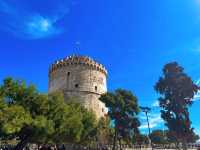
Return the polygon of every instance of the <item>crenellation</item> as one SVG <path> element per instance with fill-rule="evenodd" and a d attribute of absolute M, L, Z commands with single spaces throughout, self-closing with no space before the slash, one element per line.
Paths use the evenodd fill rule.
<path fill-rule="evenodd" d="M 52 72 L 52 70 L 59 69 L 59 68 L 67 65 L 67 66 L 70 65 L 87 65 L 91 67 L 91 69 L 97 69 L 97 70 L 102 72 L 106 75 L 107 75 L 107 71 L 105 67 L 101 64 L 95 61 L 91 58 L 90 57 L 86 57 L 74 55 L 71 56 L 67 57 L 66 57 L 63 59 L 61 59 L 57 61 L 53 64 L 51 66 L 50 72 Z"/>

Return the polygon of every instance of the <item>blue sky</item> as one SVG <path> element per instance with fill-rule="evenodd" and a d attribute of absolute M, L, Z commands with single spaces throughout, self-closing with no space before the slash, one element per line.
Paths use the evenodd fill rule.
<path fill-rule="evenodd" d="M 161 73 L 163 65 L 171 61 L 176 61 L 185 68 L 185 70 L 192 78 L 196 83 L 200 78 L 200 0 L 168 0 L 164 1 L 158 0 L 128 0 L 124 1 L 118 0 L 46 0 L 39 1 L 31 0 L 0 0 L 0 78 L 1 82 L 7 76 L 25 80 L 29 83 L 35 84 L 41 92 L 47 92 L 48 82 L 48 66 L 55 60 L 73 54 L 87 55 L 92 57 L 105 65 L 109 72 L 108 81 L 108 87 L 110 91 L 119 87 L 131 90 L 137 95 L 140 105 L 153 107 L 150 115 L 151 125 L 153 129 L 164 129 L 162 121 L 159 115 L 158 107 L 155 106 L 157 95 L 153 88 Z M 200 102 L 197 97 L 190 111 L 192 121 L 196 131 L 200 134 L 200 120 L 198 116 L 200 112 Z M 146 131 L 145 117 L 141 115 L 142 126 L 141 130 Z"/>

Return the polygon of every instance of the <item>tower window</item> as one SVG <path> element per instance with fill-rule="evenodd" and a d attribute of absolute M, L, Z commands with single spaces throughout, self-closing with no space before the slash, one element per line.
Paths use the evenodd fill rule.
<path fill-rule="evenodd" d="M 102 108 L 102 112 L 104 112 L 104 108 Z"/>
<path fill-rule="evenodd" d="M 70 76 L 70 72 L 69 73 L 68 71 L 67 76 Z"/>
<path fill-rule="evenodd" d="M 75 84 L 75 88 L 78 88 L 79 86 L 79 84 Z"/>
<path fill-rule="evenodd" d="M 95 91 L 97 91 L 97 86 L 95 86 Z"/>

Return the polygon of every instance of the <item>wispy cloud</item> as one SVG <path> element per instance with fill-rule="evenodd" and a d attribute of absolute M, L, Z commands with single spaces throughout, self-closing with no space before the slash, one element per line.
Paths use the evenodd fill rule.
<path fill-rule="evenodd" d="M 69 9 L 65 6 L 60 6 L 55 9 L 58 9 L 54 11 L 54 14 L 48 15 L 41 14 L 41 13 L 28 10 L 23 10 L 22 8 L 18 9 L 18 7 L 11 4 L 4 0 L 0 0 L 0 12 L 1 14 L 0 19 L 4 18 L 8 18 L 3 20 L 1 25 L 0 28 L 1 29 L 5 31 L 9 32 L 16 36 L 24 38 L 32 39 L 36 39 L 54 36 L 60 34 L 64 31 L 58 24 L 58 23 L 69 11 Z"/>
<path fill-rule="evenodd" d="M 160 113 L 155 113 L 157 114 L 150 114 L 149 118 L 149 122 L 150 128 L 153 128 L 161 126 L 163 124 L 163 120 L 160 115 Z M 146 121 L 146 117 L 145 116 L 141 116 L 140 118 L 142 123 L 143 124 L 139 127 L 141 130 L 149 128 L 148 127 L 148 125 Z"/>
<path fill-rule="evenodd" d="M 197 101 L 200 100 L 200 90 L 198 90 L 198 91 L 194 96 L 193 101 Z M 200 79 L 198 79 L 195 84 L 199 85 L 200 83 Z"/>
<path fill-rule="evenodd" d="M 159 107 L 159 101 L 157 100 L 153 102 L 152 107 Z"/>
<path fill-rule="evenodd" d="M 200 81 L 200 79 L 198 79 L 195 84 L 199 85 Z"/>
<path fill-rule="evenodd" d="M 54 21 L 47 17 L 44 17 L 40 15 L 34 15 L 36 16 L 31 16 L 29 21 L 26 21 L 24 25 L 25 28 L 23 32 L 29 37 L 35 38 L 39 38 L 48 37 L 53 35 L 60 34 L 63 30 L 60 28 L 55 26 L 56 21 Z"/>
<path fill-rule="evenodd" d="M 193 101 L 197 101 L 200 100 L 200 92 L 199 90 L 195 96 L 194 95 Z"/>
<path fill-rule="evenodd" d="M 200 129 L 198 128 L 194 128 L 194 132 L 199 135 L 200 135 Z"/>

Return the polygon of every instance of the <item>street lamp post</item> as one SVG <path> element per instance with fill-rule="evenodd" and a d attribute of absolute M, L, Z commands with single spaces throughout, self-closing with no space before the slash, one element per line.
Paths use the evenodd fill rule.
<path fill-rule="evenodd" d="M 140 107 L 141 110 L 145 113 L 147 121 L 148 129 L 148 135 L 150 144 L 153 150 L 153 148 L 152 143 L 150 137 L 150 131 L 151 133 L 150 129 L 149 120 L 148 114 L 151 110 L 151 108 L 147 107 Z"/>

